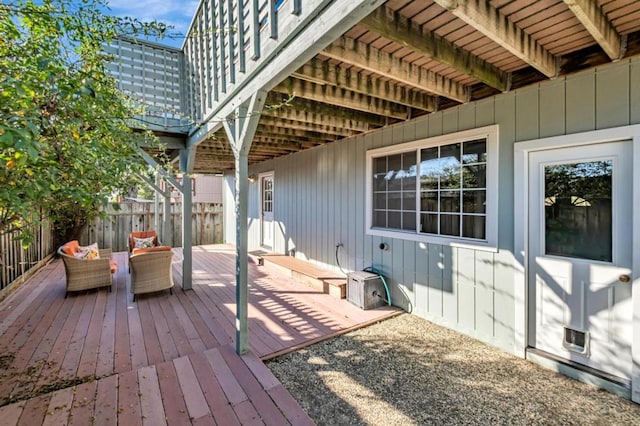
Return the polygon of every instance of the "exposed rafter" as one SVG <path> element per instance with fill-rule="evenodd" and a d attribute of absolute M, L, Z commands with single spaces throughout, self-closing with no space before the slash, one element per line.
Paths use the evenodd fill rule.
<path fill-rule="evenodd" d="M 282 83 L 275 87 L 274 91 L 332 105 L 358 110 L 363 112 L 405 120 L 409 117 L 409 112 L 406 107 L 384 100 L 364 95 L 329 85 L 325 86 L 294 78 L 288 78 Z"/>
<path fill-rule="evenodd" d="M 393 55 L 348 37 L 341 37 L 321 53 L 330 58 L 351 64 L 396 81 L 463 103 L 468 102 L 468 91 L 466 87 L 452 80 L 393 56 Z"/>
<path fill-rule="evenodd" d="M 322 141 L 304 140 L 299 138 L 295 139 L 281 136 L 276 136 L 257 132 L 254 138 L 254 143 L 263 143 L 279 145 L 284 144 L 296 144 L 304 148 L 308 148 L 319 145 L 323 143 Z"/>
<path fill-rule="evenodd" d="M 435 111 L 436 99 L 424 93 L 408 89 L 396 83 L 382 80 L 370 75 L 364 75 L 344 68 L 338 65 L 332 66 L 328 62 L 314 58 L 292 75 L 297 78 L 322 85 L 327 84 L 362 94 L 371 96 L 414 108 L 431 112 Z"/>
<path fill-rule="evenodd" d="M 301 121 L 297 121 L 281 118 L 266 116 L 261 116 L 260 125 L 273 126 L 281 126 L 287 128 L 315 132 L 344 137 L 350 136 L 357 133 L 351 130 L 339 127 L 334 127 L 321 124 L 320 120 L 318 123 Z"/>
<path fill-rule="evenodd" d="M 564 0 L 564 2 L 574 14 L 605 52 L 612 60 L 617 60 L 621 58 L 623 53 L 622 45 L 620 36 L 607 18 L 596 0 Z"/>
<path fill-rule="evenodd" d="M 335 140 L 335 137 L 323 133 L 289 128 L 284 126 L 271 126 L 263 124 L 259 126 L 259 132 L 263 134 L 279 135 L 280 136 L 294 138 L 303 138 L 323 140 L 327 141 L 331 141 Z"/>
<path fill-rule="evenodd" d="M 265 110 L 262 117 L 272 117 L 276 119 L 281 119 L 298 122 L 305 123 L 312 125 L 324 125 L 343 129 L 347 131 L 362 132 L 366 132 L 372 128 L 368 122 L 357 121 L 355 116 L 351 119 L 340 116 L 325 114 L 311 110 L 292 107 L 285 107 L 269 110 Z M 375 128 L 378 125 L 373 123 Z"/>
<path fill-rule="evenodd" d="M 433 0 L 438 4 L 446 9 L 469 25 L 507 50 L 515 56 L 534 67 L 548 77 L 555 77 L 557 73 L 557 68 L 555 57 L 541 46 L 526 33 L 516 26 L 513 22 L 503 15 L 486 0 Z"/>
<path fill-rule="evenodd" d="M 273 100 L 273 104 L 280 102 L 286 102 L 286 104 L 279 108 L 275 108 L 274 111 L 285 111 L 289 109 L 312 114 L 317 114 L 335 117 L 340 119 L 351 120 L 358 122 L 365 123 L 377 127 L 381 127 L 387 124 L 386 118 L 378 115 L 340 107 L 336 105 L 328 105 L 324 103 L 297 97 L 291 100 L 288 94 L 284 95 L 272 92 L 268 96 L 268 101 Z M 263 114 L 267 115 L 271 114 L 271 111 L 264 110 Z"/>
<path fill-rule="evenodd" d="M 383 5 L 359 23 L 369 30 L 377 33 L 388 39 L 401 44 L 424 55 L 449 66 L 501 91 L 506 91 L 508 87 L 508 74 L 478 57 L 456 46 L 442 37 L 430 32 L 423 32 L 412 24 L 410 20 L 400 14 L 388 9 Z"/>

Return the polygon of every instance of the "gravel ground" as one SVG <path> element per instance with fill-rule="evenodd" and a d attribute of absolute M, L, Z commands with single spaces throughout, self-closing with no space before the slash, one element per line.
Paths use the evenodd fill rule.
<path fill-rule="evenodd" d="M 557 424 L 640 425 L 640 406 L 612 394 L 581 383 L 409 314 L 403 315 L 315 345 L 268 362 L 268 366 L 318 425 L 373 425 L 492 424 Z"/>

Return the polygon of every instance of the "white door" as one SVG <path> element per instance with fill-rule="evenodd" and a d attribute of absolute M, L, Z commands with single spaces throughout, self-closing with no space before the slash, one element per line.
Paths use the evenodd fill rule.
<path fill-rule="evenodd" d="M 627 380 L 631 379 L 632 363 L 631 353 L 632 331 L 631 275 L 632 249 L 632 149 L 630 140 L 533 152 L 529 156 L 529 255 L 528 259 L 529 297 L 529 344 L 536 348 Z"/>
<path fill-rule="evenodd" d="M 274 181 L 273 174 L 266 174 L 260 176 L 261 200 L 261 245 L 268 248 L 273 248 L 274 223 L 274 217 L 273 212 L 274 202 L 273 198 L 274 192 Z"/>

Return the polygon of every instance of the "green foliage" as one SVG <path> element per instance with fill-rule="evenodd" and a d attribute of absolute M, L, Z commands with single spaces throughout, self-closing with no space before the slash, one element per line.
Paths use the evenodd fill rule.
<path fill-rule="evenodd" d="M 110 17 L 98 11 L 107 4 L 102 0 L 48 0 L 38 1 L 16 0 L 8 4 L 0 3 L 0 189 L 0 234 L 16 228 L 22 229 L 25 241 L 29 242 L 28 227 L 35 211 L 48 211 L 61 232 L 61 238 L 69 237 L 85 221 L 93 218 L 114 193 L 126 189 L 131 175 L 148 168 L 134 150 L 140 138 L 154 139 L 145 133 L 134 134 L 127 124 L 137 111 L 116 87 L 115 81 L 104 69 L 110 58 L 103 52 L 103 46 L 118 35 L 162 35 L 167 27 L 157 22 L 142 23 L 134 19 Z"/>

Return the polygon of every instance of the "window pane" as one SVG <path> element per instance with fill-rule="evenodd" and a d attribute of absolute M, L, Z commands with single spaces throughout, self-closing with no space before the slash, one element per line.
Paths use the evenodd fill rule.
<path fill-rule="evenodd" d="M 376 210 L 373 215 L 373 226 L 376 227 L 386 227 L 386 211 L 382 211 Z"/>
<path fill-rule="evenodd" d="M 374 199 L 373 206 L 374 204 L 374 209 L 386 209 L 387 207 L 387 196 L 385 192 L 375 192 L 374 195 Z"/>
<path fill-rule="evenodd" d="M 465 188 L 486 188 L 486 165 L 482 164 L 477 165 L 463 166 L 462 186 Z"/>
<path fill-rule="evenodd" d="M 377 191 L 381 191 L 386 190 L 386 186 L 387 182 L 386 178 L 387 172 L 387 157 L 374 158 L 373 162 L 374 176 L 373 189 Z"/>
<path fill-rule="evenodd" d="M 402 154 L 398 154 L 387 157 L 388 161 L 387 186 L 389 190 L 399 190 L 402 189 L 401 180 L 404 175 L 402 168 Z"/>
<path fill-rule="evenodd" d="M 403 192 L 403 199 L 402 206 L 403 210 L 408 211 L 415 211 L 416 207 L 416 196 L 415 191 L 413 192 Z"/>
<path fill-rule="evenodd" d="M 438 234 L 438 214 L 421 214 L 421 232 L 425 233 Z"/>
<path fill-rule="evenodd" d="M 460 236 L 460 215 L 448 215 L 450 214 L 444 215 L 444 214 L 440 216 L 440 234 L 443 235 Z"/>
<path fill-rule="evenodd" d="M 416 216 L 415 212 L 405 212 L 402 217 L 403 219 L 402 227 L 405 231 L 406 230 L 416 231 Z"/>
<path fill-rule="evenodd" d="M 427 192 L 421 192 L 421 211 L 425 211 L 436 212 L 438 211 L 438 191 L 429 191 Z"/>
<path fill-rule="evenodd" d="M 439 173 L 438 147 L 421 149 L 420 178 L 420 185 L 421 189 L 438 189 Z"/>
<path fill-rule="evenodd" d="M 613 165 L 612 161 L 594 161 L 579 163 L 545 166 L 545 254 L 612 262 L 612 183 Z"/>
<path fill-rule="evenodd" d="M 416 150 L 411 152 L 402 154 L 402 166 L 403 170 L 402 183 L 402 190 L 416 190 L 416 174 L 417 170 L 416 161 L 417 161 L 416 154 Z"/>
<path fill-rule="evenodd" d="M 460 164 L 461 145 L 459 142 L 454 144 L 444 145 L 440 147 L 440 158 L 445 161 L 449 164 L 459 166 Z"/>
<path fill-rule="evenodd" d="M 440 189 L 458 189 L 460 186 L 460 167 L 443 167 L 440 178 Z"/>
<path fill-rule="evenodd" d="M 465 142 L 463 145 L 463 151 L 462 160 L 463 164 L 479 163 L 486 162 L 486 139 L 480 139 L 480 140 Z"/>
<path fill-rule="evenodd" d="M 486 213 L 486 190 L 470 190 L 468 191 L 463 191 L 463 212 L 468 213 Z"/>
<path fill-rule="evenodd" d="M 402 218 L 402 214 L 399 212 L 389 211 L 387 214 L 388 219 L 387 228 L 400 229 L 402 229 L 401 222 Z"/>
<path fill-rule="evenodd" d="M 440 212 L 460 212 L 460 191 L 440 191 Z"/>
<path fill-rule="evenodd" d="M 459 188 L 460 184 L 460 156 L 461 144 L 457 144 L 445 145 L 440 148 L 440 160 L 439 164 L 440 168 L 440 189 L 451 188 Z"/>
<path fill-rule="evenodd" d="M 401 193 L 399 192 L 390 192 L 389 191 L 387 200 L 388 200 L 387 208 L 391 210 L 401 210 L 402 206 L 402 202 Z"/>
<path fill-rule="evenodd" d="M 485 216 L 473 216 L 463 215 L 463 230 L 462 235 L 463 237 L 481 239 L 485 239 Z"/>

